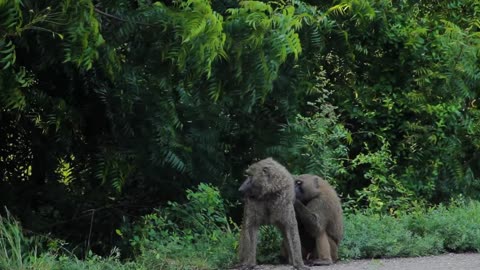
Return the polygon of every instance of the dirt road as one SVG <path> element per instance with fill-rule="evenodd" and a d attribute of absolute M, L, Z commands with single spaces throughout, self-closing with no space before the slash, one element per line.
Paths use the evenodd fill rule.
<path fill-rule="evenodd" d="M 368 260 L 358 260 L 346 262 L 340 262 L 331 266 L 325 266 L 311 267 L 311 270 L 480 270 L 480 253 L 470 253 L 468 254 L 447 254 L 436 256 L 409 258 L 378 259 Z M 255 270 L 292 270 L 291 266 L 276 266 L 266 265 L 256 267 Z"/>

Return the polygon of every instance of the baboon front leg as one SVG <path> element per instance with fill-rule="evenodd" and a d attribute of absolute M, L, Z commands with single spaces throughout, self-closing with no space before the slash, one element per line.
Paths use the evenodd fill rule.
<path fill-rule="evenodd" d="M 329 236 L 328 235 L 328 240 L 330 247 L 330 253 L 332 261 L 333 262 L 339 261 L 338 260 L 338 247 L 335 241 Z"/>
<path fill-rule="evenodd" d="M 283 239 L 281 247 L 280 256 L 281 260 L 279 261 L 282 263 L 284 263 L 292 265 L 292 260 L 290 255 L 289 257 L 288 244 L 285 236 L 283 234 Z"/>
<path fill-rule="evenodd" d="M 332 264 L 331 251 L 329 242 L 329 238 L 326 232 L 327 231 L 321 231 L 317 238 L 315 239 L 316 243 L 316 248 L 315 253 L 316 251 L 316 257 L 312 264 L 316 266 L 317 265 L 328 265 Z"/>
<path fill-rule="evenodd" d="M 249 225 L 251 226 L 246 226 L 242 229 L 240 238 L 239 249 L 240 267 L 243 269 L 249 269 L 253 268 L 256 264 L 256 249 L 258 230 L 258 226 Z"/>
<path fill-rule="evenodd" d="M 294 224 L 290 224 L 282 225 L 281 228 L 288 253 L 289 263 L 295 267 L 295 269 L 302 270 L 309 270 L 309 268 L 305 266 L 303 262 L 302 255 L 300 239 L 297 225 L 295 220 Z"/>

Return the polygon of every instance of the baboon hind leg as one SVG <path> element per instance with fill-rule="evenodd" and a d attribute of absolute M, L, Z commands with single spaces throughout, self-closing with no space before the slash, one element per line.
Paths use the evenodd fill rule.
<path fill-rule="evenodd" d="M 328 265 L 332 264 L 331 251 L 328 237 L 327 232 L 323 230 L 315 240 L 316 241 L 315 254 L 316 252 L 315 257 L 312 263 L 314 265 Z"/>
<path fill-rule="evenodd" d="M 330 247 L 330 251 L 332 262 L 334 262 L 338 261 L 338 246 L 336 242 L 329 236 L 328 235 L 328 240 Z"/>
<path fill-rule="evenodd" d="M 288 254 L 288 245 L 286 239 L 283 239 L 281 247 L 280 256 L 280 262 L 284 264 L 293 264 L 293 263 L 289 255 Z M 301 237 L 300 239 L 301 243 L 301 250 L 302 258 L 305 260 L 309 258 L 307 256 L 311 253 L 308 253 L 312 251 L 308 251 L 303 245 L 303 241 Z"/>

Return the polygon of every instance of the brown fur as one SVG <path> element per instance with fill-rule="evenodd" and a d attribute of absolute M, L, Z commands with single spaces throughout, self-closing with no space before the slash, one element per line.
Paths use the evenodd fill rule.
<path fill-rule="evenodd" d="M 300 232 L 302 247 L 304 250 L 304 258 L 310 260 L 312 265 L 328 265 L 338 260 L 338 246 L 343 237 L 343 221 L 341 203 L 337 194 L 331 185 L 320 177 L 315 175 L 304 174 L 295 177 L 295 189 L 296 195 L 295 210 L 300 226 Z"/>
<path fill-rule="evenodd" d="M 253 164 L 246 170 L 247 178 L 239 190 L 244 194 L 245 202 L 243 220 L 243 225 L 240 238 L 239 251 L 240 267 L 243 269 L 252 269 L 256 264 L 256 249 L 259 226 L 268 224 L 277 226 L 282 233 L 291 264 L 297 269 L 308 270 L 309 268 L 304 266 L 301 254 L 301 248 L 297 222 L 294 207 L 295 196 L 293 176 L 280 164 L 271 158 L 267 158 Z"/>

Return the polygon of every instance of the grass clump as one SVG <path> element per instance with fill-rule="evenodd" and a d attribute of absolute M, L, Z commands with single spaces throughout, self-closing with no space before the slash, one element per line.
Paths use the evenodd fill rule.
<path fill-rule="evenodd" d="M 47 256 L 38 253 L 40 245 L 38 237 L 25 237 L 22 231 L 20 224 L 11 217 L 7 210 L 5 217 L 0 216 L 0 269 L 51 269 L 52 265 L 52 260 Z"/>

